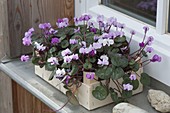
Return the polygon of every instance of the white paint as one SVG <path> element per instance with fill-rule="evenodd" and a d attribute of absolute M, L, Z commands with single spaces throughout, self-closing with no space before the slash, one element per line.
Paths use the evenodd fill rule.
<path fill-rule="evenodd" d="M 156 25 L 156 29 L 157 33 L 162 34 L 163 34 L 167 31 L 168 25 L 167 27 L 168 23 L 167 25 L 168 21 L 167 22 L 168 18 L 168 9 L 167 11 L 169 4 L 169 0 L 158 0 L 157 5 L 157 17 L 156 21 L 157 19 Z"/>
<path fill-rule="evenodd" d="M 92 5 L 94 6 L 89 7 L 90 2 L 87 2 L 86 7 L 88 6 L 88 8 L 87 12 L 91 14 L 95 17 L 100 14 L 103 14 L 105 17 L 106 18 L 112 17 L 113 16 L 117 18 L 119 22 L 127 24 L 126 25 L 125 33 L 127 37 L 128 36 L 131 29 L 136 29 L 134 30 L 138 33 L 137 34 L 133 39 L 133 48 L 137 48 L 136 47 L 141 40 L 142 42 L 143 32 L 143 26 L 149 26 L 150 28 L 149 33 L 148 31 L 148 36 L 152 36 L 155 38 L 153 46 L 155 51 L 155 54 L 158 54 L 162 56 L 162 61 L 161 63 L 157 63 L 151 64 L 145 67 L 144 70 L 146 72 L 151 76 L 156 79 L 169 86 L 170 86 L 170 68 L 169 70 L 170 66 L 170 34 L 162 34 L 166 32 L 167 22 L 167 15 L 168 11 L 165 9 L 169 9 L 168 6 L 169 0 L 158 0 L 158 12 L 157 19 L 159 19 L 156 24 L 156 28 L 148 24 L 134 18 L 122 13 L 112 9 L 103 5 L 98 5 L 101 3 L 95 3 L 99 0 L 94 0 L 95 4 Z"/>

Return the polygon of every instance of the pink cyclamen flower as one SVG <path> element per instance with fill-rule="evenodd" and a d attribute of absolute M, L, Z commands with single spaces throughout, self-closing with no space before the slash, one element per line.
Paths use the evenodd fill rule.
<path fill-rule="evenodd" d="M 130 31 L 131 35 L 135 35 L 137 33 L 133 30 Z"/>
<path fill-rule="evenodd" d="M 104 16 L 103 15 L 99 15 L 98 14 L 97 19 L 98 24 L 99 22 L 103 22 L 104 20 Z"/>
<path fill-rule="evenodd" d="M 146 51 L 149 53 L 153 52 L 153 48 L 152 47 L 148 47 L 147 46 Z"/>
<path fill-rule="evenodd" d="M 52 57 L 48 59 L 47 62 L 51 63 L 51 65 L 58 65 L 59 63 L 58 64 L 58 59 L 56 57 Z"/>
<path fill-rule="evenodd" d="M 127 84 L 123 84 L 123 89 L 129 91 L 133 90 L 133 85 L 130 85 L 129 83 Z"/>
<path fill-rule="evenodd" d="M 92 80 L 94 79 L 95 73 L 90 72 L 88 73 L 87 71 L 86 76 L 86 78 Z"/>
<path fill-rule="evenodd" d="M 129 78 L 132 80 L 136 80 L 137 79 L 135 74 L 131 74 Z"/>
<path fill-rule="evenodd" d="M 29 37 L 25 37 L 21 40 L 23 41 L 23 45 L 28 46 L 32 44 L 32 39 Z"/>
<path fill-rule="evenodd" d="M 68 49 L 63 50 L 61 53 L 61 54 L 63 57 L 72 53 L 70 50 L 71 49 L 66 48 Z"/>
<path fill-rule="evenodd" d="M 74 56 L 67 56 L 69 55 L 63 57 L 64 61 L 64 63 L 70 63 L 72 61 L 73 57 Z"/>
<path fill-rule="evenodd" d="M 144 26 L 143 28 L 145 33 L 149 30 L 149 27 L 148 26 Z"/>
<path fill-rule="evenodd" d="M 20 58 L 21 61 L 24 62 L 28 62 L 30 58 L 28 55 L 22 55 Z"/>
<path fill-rule="evenodd" d="M 78 29 L 74 29 L 74 33 L 76 33 L 80 32 L 80 27 L 76 28 Z"/>
<path fill-rule="evenodd" d="M 76 26 L 79 24 L 79 18 L 75 17 L 74 18 L 74 22 Z"/>
<path fill-rule="evenodd" d="M 73 45 L 78 43 L 78 40 L 74 39 L 70 39 L 69 42 L 70 44 L 74 44 Z"/>
<path fill-rule="evenodd" d="M 69 19 L 68 18 L 64 18 L 62 19 L 58 19 L 58 22 L 57 20 L 56 24 L 58 27 L 59 28 L 63 28 L 68 26 L 69 24 Z"/>
<path fill-rule="evenodd" d="M 72 55 L 71 56 L 73 60 L 78 60 L 79 58 L 78 54 L 74 54 Z"/>
<path fill-rule="evenodd" d="M 49 23 L 42 23 L 44 24 L 39 24 L 39 28 L 45 30 L 46 30 L 51 28 L 51 24 Z"/>
<path fill-rule="evenodd" d="M 21 40 L 23 41 L 23 45 L 28 46 L 32 44 L 32 42 L 30 41 L 32 41 L 31 37 L 32 37 L 34 30 L 35 32 L 34 28 L 30 28 L 26 33 L 25 31 L 25 37 Z"/>
<path fill-rule="evenodd" d="M 109 26 L 113 24 L 113 23 L 117 21 L 117 19 L 113 17 L 111 17 L 107 19 L 107 23 Z M 102 16 L 103 20 L 105 19 L 103 18 Z"/>
<path fill-rule="evenodd" d="M 154 40 L 155 39 L 151 36 L 149 36 L 146 42 L 148 44 L 146 45 L 151 45 Z"/>

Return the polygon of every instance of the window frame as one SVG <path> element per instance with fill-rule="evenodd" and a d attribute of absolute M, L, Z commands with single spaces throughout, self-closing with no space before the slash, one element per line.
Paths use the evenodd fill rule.
<path fill-rule="evenodd" d="M 161 63 L 157 63 L 151 64 L 147 66 L 144 68 L 145 72 L 149 73 L 152 77 L 156 79 L 169 86 L 170 86 L 170 81 L 169 83 L 170 76 L 168 76 L 170 72 L 169 68 L 170 66 L 170 61 L 167 59 L 170 59 L 170 50 L 169 52 L 170 44 L 170 33 L 168 33 L 168 24 L 169 6 L 169 2 L 170 0 L 158 0 L 157 12 L 157 16 L 156 27 L 150 25 L 134 18 L 115 10 L 101 4 L 101 0 L 75 0 L 76 3 L 77 1 L 77 5 L 80 6 L 81 4 L 81 9 L 83 9 L 84 10 L 80 13 L 78 15 L 75 9 L 75 12 L 76 16 L 80 16 L 80 14 L 84 13 L 88 13 L 92 15 L 94 18 L 94 20 L 96 16 L 100 14 L 104 15 L 105 19 L 115 16 L 119 22 L 124 23 L 125 23 L 126 27 L 125 27 L 124 31 L 127 37 L 130 37 L 130 35 L 129 31 L 133 29 L 137 32 L 133 39 L 133 44 L 135 45 L 132 45 L 134 48 L 138 46 L 137 44 L 142 41 L 143 33 L 143 26 L 149 26 L 150 29 L 148 33 L 146 34 L 149 36 L 153 36 L 155 40 L 152 46 L 154 49 L 156 54 L 157 54 L 161 55 L 163 60 Z M 154 53 L 150 55 L 152 56 Z M 77 7 L 76 4 L 75 7 Z M 162 71 L 159 70 L 164 70 Z"/>

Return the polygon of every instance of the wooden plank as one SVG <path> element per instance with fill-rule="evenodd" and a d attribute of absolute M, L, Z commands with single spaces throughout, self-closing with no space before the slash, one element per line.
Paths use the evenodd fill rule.
<path fill-rule="evenodd" d="M 0 113 L 13 113 L 12 97 L 12 90 L 11 79 L 6 75 L 2 72 L 0 72 Z"/>
<path fill-rule="evenodd" d="M 13 57 L 18 56 L 26 52 L 27 53 L 31 52 L 31 49 L 22 45 L 22 39 L 24 35 L 25 32 L 32 26 L 37 29 L 39 23 L 48 22 L 52 23 L 53 26 L 57 26 L 54 24 L 56 24 L 57 18 L 63 17 L 67 17 L 71 19 L 73 19 L 74 13 L 74 0 L 8 0 L 8 16 L 11 18 L 8 18 L 9 23 L 10 43 L 10 56 Z"/>
<path fill-rule="evenodd" d="M 48 113 L 50 113 L 48 112 L 53 113 L 53 110 L 46 105 L 42 102 L 39 100 L 34 96 L 18 84 L 14 81 L 12 81 L 12 86 L 13 90 L 12 88 L 13 97 L 13 113 Z M 12 112 L 1 112 L 4 113 L 12 113 Z"/>
<path fill-rule="evenodd" d="M 9 32 L 8 27 L 8 17 L 7 12 L 8 14 L 7 9 L 7 1 L 5 0 L 1 0 L 0 3 L 0 15 L 1 13 L 0 20 L 0 58 L 4 57 L 6 53 L 7 54 L 9 55 L 9 36 L 8 32 L 9 34 L 8 30 Z"/>

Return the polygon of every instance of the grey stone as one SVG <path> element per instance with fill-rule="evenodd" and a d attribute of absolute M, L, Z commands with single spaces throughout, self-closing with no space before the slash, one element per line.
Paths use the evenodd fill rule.
<path fill-rule="evenodd" d="M 113 109 L 113 113 L 150 113 L 138 107 L 128 103 L 119 103 L 121 104 L 117 104 Z"/>
<path fill-rule="evenodd" d="M 148 92 L 148 97 L 147 95 L 149 102 L 152 104 L 150 105 L 156 109 L 156 110 L 161 112 L 164 113 L 170 112 L 170 96 L 168 95 L 164 92 L 160 90 L 156 90 L 150 89 Z"/>

